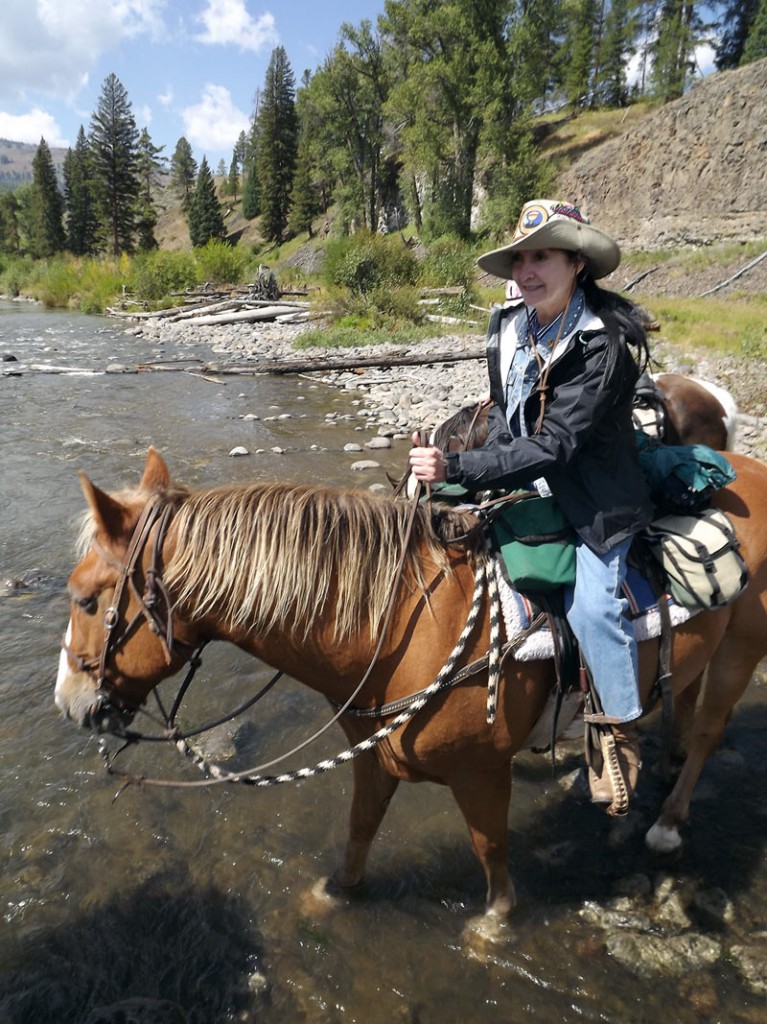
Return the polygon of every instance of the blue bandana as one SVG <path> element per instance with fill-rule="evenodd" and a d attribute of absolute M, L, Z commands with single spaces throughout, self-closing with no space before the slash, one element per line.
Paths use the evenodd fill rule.
<path fill-rule="evenodd" d="M 575 328 L 585 308 L 585 299 L 582 289 L 578 288 L 564 311 L 548 325 L 540 326 L 535 309 L 528 310 L 528 333 L 519 342 L 512 359 L 506 385 L 506 413 L 512 437 L 527 436 L 527 428 L 521 410 L 540 376 L 540 366 L 535 354 L 536 350 L 542 366 L 549 358 L 557 338 L 567 337 Z"/>

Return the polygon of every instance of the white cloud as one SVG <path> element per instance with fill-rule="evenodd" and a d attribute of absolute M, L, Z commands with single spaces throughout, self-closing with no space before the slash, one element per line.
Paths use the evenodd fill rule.
<path fill-rule="evenodd" d="M 32 91 L 71 100 L 87 81 L 89 72 L 104 52 L 117 49 L 122 39 L 145 34 L 157 39 L 163 32 L 162 10 L 167 0 L 96 0 L 85 9 L 82 0 L 4 0 L 0 6 L 0 102 L 23 99 Z"/>
<path fill-rule="evenodd" d="M 258 51 L 268 46 L 273 46 L 279 44 L 279 36 L 276 29 L 274 16 L 267 11 L 254 19 L 247 10 L 245 0 L 207 0 L 207 6 L 197 18 L 204 26 L 205 31 L 195 37 L 198 41 L 213 45 L 235 44 L 242 50 Z"/>
<path fill-rule="evenodd" d="M 135 117 L 136 123 L 139 128 L 148 128 L 152 120 L 152 110 L 150 106 L 146 105 L 142 105 L 136 112 Z"/>
<path fill-rule="evenodd" d="M 174 93 L 172 87 L 168 87 L 165 92 L 157 96 L 157 100 L 160 105 L 165 108 L 170 107 L 174 99 Z"/>
<path fill-rule="evenodd" d="M 181 114 L 185 129 L 185 136 L 191 144 L 204 151 L 217 153 L 232 148 L 240 133 L 249 129 L 249 117 L 234 105 L 230 91 L 225 87 L 212 84 L 206 84 L 203 91 L 202 99 L 198 104 L 186 107 Z"/>
<path fill-rule="evenodd" d="M 67 140 L 63 137 L 60 129 L 51 115 L 42 110 L 36 108 L 20 116 L 0 112 L 0 137 L 26 143 L 39 144 L 41 138 L 45 138 L 46 143 L 51 147 L 67 147 L 74 145 L 74 141 Z"/>

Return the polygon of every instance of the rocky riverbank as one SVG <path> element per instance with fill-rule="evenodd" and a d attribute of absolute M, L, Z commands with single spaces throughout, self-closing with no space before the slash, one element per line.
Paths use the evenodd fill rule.
<path fill-rule="evenodd" d="M 367 367 L 319 372 L 312 375 L 320 382 L 350 393 L 350 414 L 364 420 L 371 434 L 385 437 L 408 436 L 414 429 L 433 427 L 464 405 L 471 404 L 488 391 L 482 335 L 465 336 L 438 336 L 410 347 L 386 345 L 386 355 L 423 355 L 424 361 L 420 365 Z M 170 323 L 153 319 L 130 329 L 135 335 L 170 345 L 182 352 L 185 346 L 207 344 L 216 357 L 209 368 L 232 366 L 258 369 L 258 362 L 328 357 L 328 349 L 316 347 L 294 349 L 295 340 L 313 329 L 311 324 L 264 323 L 219 327 L 202 327 L 189 323 Z M 736 451 L 767 459 L 767 370 L 746 357 L 701 355 L 695 360 L 681 354 L 661 339 L 652 340 L 653 354 L 660 370 L 698 375 L 731 391 L 739 406 L 739 418 Z M 332 355 L 353 359 L 372 356 L 373 348 L 348 348 L 333 350 Z M 428 362 L 429 354 L 443 354 L 448 350 L 464 357 L 453 363 Z"/>

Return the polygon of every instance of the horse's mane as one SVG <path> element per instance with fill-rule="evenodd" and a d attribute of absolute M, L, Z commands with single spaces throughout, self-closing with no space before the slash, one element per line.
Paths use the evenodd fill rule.
<path fill-rule="evenodd" d="M 213 611 L 230 625 L 263 632 L 274 628 L 287 629 L 294 635 L 305 636 L 323 612 L 334 616 L 336 636 L 349 638 L 367 623 L 374 636 L 382 620 L 395 581 L 411 509 L 405 502 L 379 498 L 362 492 L 321 486 L 275 483 L 232 486 L 191 492 L 179 503 L 171 528 L 176 547 L 164 574 L 177 606 L 183 606 L 199 618 Z M 475 517 L 442 507 L 417 508 L 404 566 L 404 581 L 411 587 L 423 589 L 436 572 L 449 568 L 446 545 L 476 525 Z M 470 552 L 482 542 L 478 539 L 467 542 Z"/>

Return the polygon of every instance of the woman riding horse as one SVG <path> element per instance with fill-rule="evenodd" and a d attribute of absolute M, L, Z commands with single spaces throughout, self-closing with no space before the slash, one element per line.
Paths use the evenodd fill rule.
<path fill-rule="evenodd" d="M 561 201 L 535 200 L 524 205 L 511 243 L 479 257 L 481 269 L 515 282 L 524 304 L 495 310 L 488 329 L 488 364 L 491 397 L 495 400 L 486 444 L 474 450 L 444 454 L 437 446 L 413 448 L 410 457 L 412 471 L 420 481 L 458 483 L 470 490 L 533 488 L 553 495 L 577 533 L 577 582 L 565 592 L 566 614 L 591 673 L 602 709 L 589 717 L 599 727 L 604 766 L 601 777 L 590 771 L 592 798 L 614 812 L 634 790 L 640 765 L 636 721 L 642 714 L 638 688 L 637 642 L 622 592 L 631 540 L 652 520 L 653 505 L 637 455 L 631 411 L 635 384 L 650 355 L 640 316 L 631 303 L 595 284 L 618 267 L 621 252 L 615 240 L 591 225 L 575 206 Z"/>

